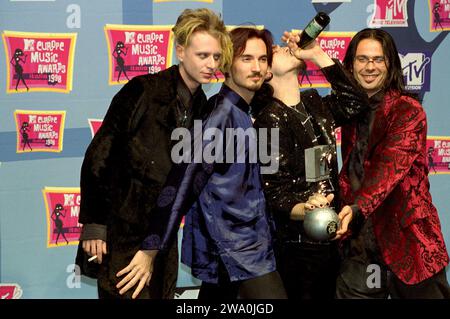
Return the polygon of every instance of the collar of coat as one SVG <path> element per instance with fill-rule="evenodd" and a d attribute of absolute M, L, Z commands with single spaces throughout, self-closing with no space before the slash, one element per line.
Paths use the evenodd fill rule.
<path fill-rule="evenodd" d="M 170 128 L 176 127 L 177 89 L 178 82 L 183 80 L 180 74 L 178 65 L 174 65 L 169 68 L 156 74 L 152 78 L 154 81 L 151 86 L 153 91 L 154 96 L 153 101 L 159 105 L 159 109 L 156 115 L 156 119 L 163 125 Z M 206 102 L 206 97 L 200 85 L 193 97 L 194 114 L 201 114 Z"/>

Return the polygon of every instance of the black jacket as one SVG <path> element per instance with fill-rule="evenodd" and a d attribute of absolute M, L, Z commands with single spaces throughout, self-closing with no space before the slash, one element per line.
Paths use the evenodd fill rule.
<path fill-rule="evenodd" d="M 79 222 L 83 224 L 92 223 L 106 225 L 108 253 L 98 272 L 98 285 L 114 295 L 118 290 L 113 286 L 118 282 L 115 274 L 129 263 L 148 233 L 148 220 L 160 191 L 172 164 L 170 155 L 172 146 L 171 133 L 177 126 L 177 83 L 182 80 L 176 65 L 154 75 L 144 75 L 135 77 L 122 88 L 114 97 L 101 126 L 87 149 L 81 171 L 81 197 Z M 166 256 L 160 254 L 160 269 L 165 275 L 156 273 L 158 264 L 152 277 L 164 277 L 162 295 L 155 294 L 150 297 L 172 298 L 176 282 L 178 267 L 176 240 L 174 246 Z M 194 117 L 199 117 L 207 101 L 204 92 L 200 90 L 194 97 Z M 80 245 L 76 261 L 80 266 L 83 274 L 94 275 L 84 266 L 94 264 L 85 262 L 86 257 Z"/>
<path fill-rule="evenodd" d="M 295 204 L 307 202 L 309 196 L 318 191 L 318 184 L 306 182 L 305 169 L 305 149 L 318 145 L 328 145 L 336 149 L 335 129 L 343 123 L 358 116 L 368 108 L 368 98 L 366 94 L 349 73 L 344 70 L 337 59 L 335 65 L 322 69 L 333 89 L 330 95 L 321 97 L 316 90 L 312 89 L 301 92 L 301 100 L 306 111 L 311 117 L 314 133 L 318 138 L 317 142 L 313 142 L 302 123 L 303 116 L 295 109 L 286 105 L 276 98 L 265 98 L 266 102 L 262 108 L 260 104 L 265 100 L 259 97 L 257 106 L 258 111 L 254 124 L 255 128 L 279 128 L 279 171 L 274 174 L 267 174 L 262 176 L 267 202 L 276 223 L 277 237 L 281 242 L 290 241 L 298 241 L 300 234 L 304 236 L 302 222 L 290 220 L 290 213 Z M 336 152 L 332 158 L 330 171 L 335 197 L 333 201 L 336 211 L 340 211 L 338 184 L 338 165 Z"/>

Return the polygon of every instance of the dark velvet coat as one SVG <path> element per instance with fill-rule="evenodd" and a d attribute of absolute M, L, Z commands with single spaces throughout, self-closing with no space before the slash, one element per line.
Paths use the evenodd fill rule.
<path fill-rule="evenodd" d="M 115 286 L 118 282 L 115 274 L 129 263 L 148 234 L 149 225 L 148 221 L 160 190 L 172 165 L 170 154 L 173 143 L 171 136 L 172 130 L 177 127 L 177 84 L 181 79 L 177 65 L 153 75 L 136 76 L 115 95 L 99 130 L 94 137 L 86 152 L 81 171 L 81 200 L 79 222 L 83 224 L 92 223 L 107 225 L 107 245 L 108 253 L 98 270 L 98 285 L 109 293 L 118 294 Z M 173 298 L 178 269 L 178 254 L 176 240 L 174 243 L 167 253 L 158 255 L 152 279 L 149 296 L 143 292 L 142 296 L 152 298 Z M 206 103 L 206 95 L 202 91 L 194 97 L 195 118 Z M 89 269 L 82 266 L 93 264 L 85 262 L 86 256 L 79 247 L 77 261 L 85 274 L 90 274 Z"/>

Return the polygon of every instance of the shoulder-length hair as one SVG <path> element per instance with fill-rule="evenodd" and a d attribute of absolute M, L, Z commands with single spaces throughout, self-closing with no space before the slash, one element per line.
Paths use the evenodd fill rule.
<path fill-rule="evenodd" d="M 343 62 L 344 67 L 353 73 L 353 65 L 358 45 L 363 39 L 372 39 L 379 42 L 381 44 L 387 68 L 387 77 L 383 86 L 384 89 L 397 91 L 401 93 L 405 93 L 403 72 L 397 48 L 391 35 L 387 32 L 381 29 L 375 29 L 367 28 L 360 31 L 352 38 L 345 55 Z"/>

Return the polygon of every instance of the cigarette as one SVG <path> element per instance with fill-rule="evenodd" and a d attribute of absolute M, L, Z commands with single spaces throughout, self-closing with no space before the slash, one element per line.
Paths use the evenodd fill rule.
<path fill-rule="evenodd" d="M 91 257 L 88 259 L 88 262 L 90 262 L 96 259 L 97 259 L 97 255 L 95 255 Z"/>

